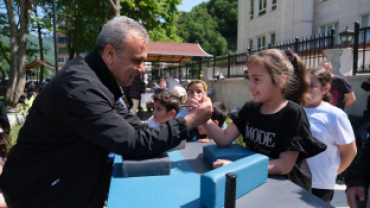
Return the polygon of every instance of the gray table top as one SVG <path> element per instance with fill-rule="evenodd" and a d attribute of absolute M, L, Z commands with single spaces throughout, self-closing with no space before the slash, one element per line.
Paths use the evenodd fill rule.
<path fill-rule="evenodd" d="M 325 202 L 288 180 L 280 176 L 268 177 L 268 182 L 264 184 L 240 198 L 236 202 L 236 207 L 259 207 L 263 208 L 267 207 L 286 208 L 327 208 L 334 207 Z M 203 159 L 203 146 L 208 144 L 196 143 L 186 143 L 186 148 L 179 151 L 186 161 L 199 176 L 208 171 L 212 170 L 212 166 Z"/>

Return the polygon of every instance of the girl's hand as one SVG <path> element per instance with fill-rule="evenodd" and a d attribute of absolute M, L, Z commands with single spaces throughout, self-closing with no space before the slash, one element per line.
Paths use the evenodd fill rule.
<path fill-rule="evenodd" d="M 213 164 L 213 168 L 215 169 L 231 163 L 233 162 L 229 160 L 219 159 L 217 159 Z"/>
<path fill-rule="evenodd" d="M 210 139 L 200 139 L 196 141 L 199 143 L 209 143 L 210 141 Z"/>

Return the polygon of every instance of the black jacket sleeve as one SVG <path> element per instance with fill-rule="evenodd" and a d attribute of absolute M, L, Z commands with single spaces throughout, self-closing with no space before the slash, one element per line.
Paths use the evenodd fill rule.
<path fill-rule="evenodd" d="M 0 101 L 0 123 L 1 127 L 5 133 L 9 133 L 10 131 L 10 124 L 7 116 L 6 109 L 3 103 L 3 102 Z"/>
<path fill-rule="evenodd" d="M 101 146 L 112 152 L 122 155 L 125 159 L 141 159 L 153 157 L 179 144 L 181 140 L 187 138 L 187 128 L 185 120 L 182 118 L 168 121 L 165 125 L 154 128 L 150 128 L 145 124 L 141 124 L 141 121 L 133 115 L 124 110 L 123 106 L 112 100 L 107 93 L 103 93 L 91 83 L 81 85 L 77 87 L 69 93 L 68 98 L 64 102 L 66 106 L 65 118 L 67 122 L 80 136 Z"/>
<path fill-rule="evenodd" d="M 354 186 L 362 186 L 366 189 L 368 188 L 370 180 L 370 139 L 367 139 L 365 143 L 361 149 L 359 153 L 359 155 L 355 163 L 350 166 L 347 170 L 345 176 L 345 182 L 347 186 L 347 189 Z"/>

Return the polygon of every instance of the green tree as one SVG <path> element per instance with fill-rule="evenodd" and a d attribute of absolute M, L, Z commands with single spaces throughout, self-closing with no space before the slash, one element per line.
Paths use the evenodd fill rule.
<path fill-rule="evenodd" d="M 19 0 L 19 2 L 14 0 L 4 0 L 6 8 L 7 24 L 2 27 L 2 31 L 8 31 L 10 35 L 10 56 L 9 60 L 10 62 L 10 66 L 9 81 L 7 87 L 5 102 L 6 105 L 15 106 L 20 96 L 24 92 L 26 73 L 25 69 L 27 41 L 27 37 L 29 30 L 29 24 L 31 13 L 32 8 L 32 4 L 31 0 Z"/>
<path fill-rule="evenodd" d="M 154 41 L 182 42 L 181 38 L 177 36 L 177 29 L 176 24 L 179 14 L 180 14 L 176 6 L 181 4 L 182 0 L 113 0 L 107 0 L 112 8 L 114 12 L 114 16 L 124 15 L 134 19 L 139 22 L 147 29 L 150 39 Z"/>
<path fill-rule="evenodd" d="M 217 22 L 218 26 L 218 30 L 221 34 L 227 41 L 228 43 L 228 50 L 235 51 L 237 50 L 237 35 L 238 13 L 238 0 L 210 0 L 206 5 L 207 8 L 209 13 Z"/>
<path fill-rule="evenodd" d="M 178 21 L 179 36 L 183 38 L 184 42 L 191 43 L 196 43 L 200 44 L 203 49 L 207 52 L 213 55 L 222 55 L 226 53 L 227 46 L 227 42 L 225 38 L 224 39 L 219 31 L 218 33 L 218 25 L 217 23 L 208 12 L 206 7 L 206 3 L 203 3 L 193 8 L 191 12 L 186 12 L 182 13 Z"/>

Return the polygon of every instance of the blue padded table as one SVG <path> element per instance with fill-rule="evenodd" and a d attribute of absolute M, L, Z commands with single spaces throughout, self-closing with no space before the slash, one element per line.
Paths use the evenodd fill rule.
<path fill-rule="evenodd" d="M 107 208 L 119 208 L 132 207 L 139 208 L 144 207 L 157 208 L 172 208 L 176 207 L 187 208 L 196 208 L 200 207 L 200 175 L 213 169 L 203 158 L 203 146 L 208 144 L 196 143 L 186 143 L 186 149 L 170 152 L 168 154 L 172 162 L 171 167 L 171 174 L 166 176 L 156 176 L 123 178 L 121 167 L 122 160 L 121 156 L 116 155 L 113 164 L 113 169 L 109 191 Z M 276 177 L 269 177 L 267 183 L 264 184 L 238 199 L 236 202 L 236 207 L 274 207 L 295 208 L 299 207 L 306 208 L 322 208 L 333 207 L 315 196 L 299 187 L 283 177 L 278 176 Z"/>

